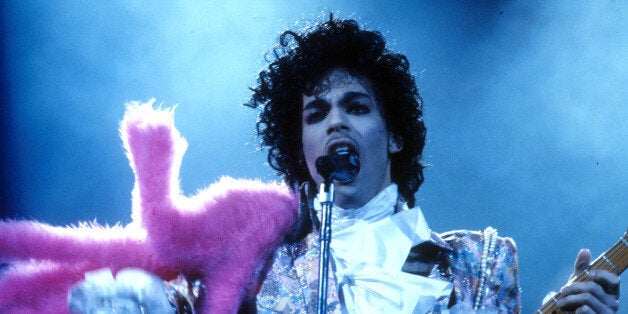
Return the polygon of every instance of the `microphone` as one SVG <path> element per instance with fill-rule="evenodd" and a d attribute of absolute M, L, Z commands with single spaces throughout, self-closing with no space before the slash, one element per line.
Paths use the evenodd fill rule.
<path fill-rule="evenodd" d="M 315 164 L 318 174 L 322 176 L 326 182 L 330 182 L 334 180 L 344 183 L 351 181 L 360 170 L 360 166 L 359 157 L 353 152 L 341 152 L 339 153 L 335 153 L 331 155 L 321 156 L 317 158 Z"/>

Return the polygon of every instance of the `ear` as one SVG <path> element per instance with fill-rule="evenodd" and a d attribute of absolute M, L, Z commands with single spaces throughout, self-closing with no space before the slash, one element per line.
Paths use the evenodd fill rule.
<path fill-rule="evenodd" d="M 389 134 L 388 146 L 388 150 L 389 154 L 393 154 L 397 153 L 401 151 L 403 147 L 403 141 L 401 137 L 393 134 Z"/>

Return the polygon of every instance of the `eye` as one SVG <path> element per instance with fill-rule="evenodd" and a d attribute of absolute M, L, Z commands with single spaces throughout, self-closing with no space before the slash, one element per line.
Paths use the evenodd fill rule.
<path fill-rule="evenodd" d="M 366 105 L 360 102 L 354 101 L 356 102 L 351 102 L 347 107 L 346 111 L 349 113 L 356 114 L 366 114 L 370 113 L 370 108 Z"/>
<path fill-rule="evenodd" d="M 316 109 L 305 113 L 305 122 L 308 124 L 313 124 L 322 121 L 327 115 L 327 111 L 325 111 L 320 109 Z"/>

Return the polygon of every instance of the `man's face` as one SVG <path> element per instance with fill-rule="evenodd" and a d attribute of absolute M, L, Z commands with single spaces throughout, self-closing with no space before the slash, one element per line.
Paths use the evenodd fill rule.
<path fill-rule="evenodd" d="M 302 132 L 303 151 L 310 175 L 317 184 L 321 184 L 324 180 L 316 171 L 315 162 L 318 157 L 331 154 L 336 150 L 347 149 L 355 151 L 360 159 L 361 168 L 358 174 L 348 183 L 335 182 L 335 204 L 346 209 L 361 207 L 379 192 L 391 183 L 389 154 L 397 152 L 402 148 L 392 141 L 378 103 L 368 81 L 351 75 L 346 70 L 336 69 L 330 71 L 319 83 L 313 96 L 303 95 Z"/>

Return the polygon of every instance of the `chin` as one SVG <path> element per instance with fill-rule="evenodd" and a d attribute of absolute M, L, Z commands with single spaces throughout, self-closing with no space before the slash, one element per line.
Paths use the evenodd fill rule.
<path fill-rule="evenodd" d="M 334 202 L 336 205 L 346 209 L 356 208 L 360 207 L 365 204 L 359 204 L 359 196 L 357 195 L 358 189 L 354 186 L 348 183 L 344 183 L 335 185 L 334 190 Z"/>

